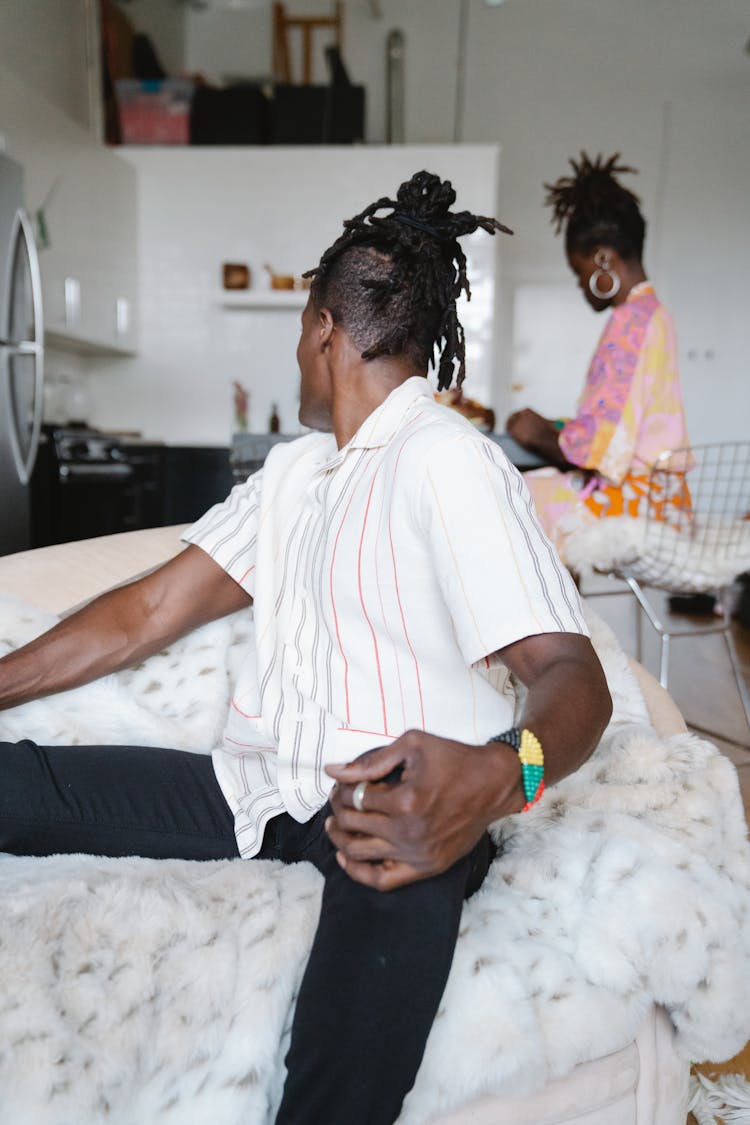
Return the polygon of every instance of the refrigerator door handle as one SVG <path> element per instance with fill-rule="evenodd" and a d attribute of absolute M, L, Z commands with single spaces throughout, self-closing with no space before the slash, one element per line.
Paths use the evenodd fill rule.
<path fill-rule="evenodd" d="M 29 442 L 26 457 L 22 452 L 19 440 L 13 420 L 9 417 L 8 435 L 11 452 L 18 476 L 22 484 L 29 485 L 36 458 L 40 439 L 43 408 L 43 346 L 35 343 L 25 343 L 0 348 L 0 377 L 10 382 L 10 359 L 14 356 L 35 356 L 34 381 L 34 405 Z M 10 402 L 10 387 L 7 393 Z"/>
<path fill-rule="evenodd" d="M 38 356 L 44 352 L 43 345 L 34 341 L 23 341 L 19 343 L 14 343 L 0 339 L 0 347 L 3 347 L 9 355 L 16 355 L 23 356 L 34 355 Z"/>
<path fill-rule="evenodd" d="M 35 350 L 35 380 L 34 411 L 30 444 L 25 464 L 25 477 L 29 481 L 35 464 L 40 440 L 44 405 L 44 338 L 43 305 L 41 274 L 37 249 L 31 224 L 25 212 L 21 209 L 20 214 L 21 228 L 26 245 L 31 276 L 35 334 L 34 340 Z"/>
<path fill-rule="evenodd" d="M 20 208 L 17 213 L 17 219 L 20 229 L 20 233 L 24 240 L 28 259 L 32 290 L 32 302 L 34 318 L 34 342 L 38 345 L 42 346 L 44 333 L 43 316 L 42 285 L 38 254 L 31 224 L 24 210 Z"/>
<path fill-rule="evenodd" d="M 10 422 L 10 445 L 19 478 L 24 486 L 29 484 L 36 458 L 40 439 L 43 410 L 43 398 L 44 362 L 42 288 L 38 256 L 31 225 L 23 209 L 19 208 L 16 213 L 11 246 L 15 247 L 19 238 L 23 238 L 27 256 L 31 286 L 34 332 L 34 339 L 11 344 L 4 349 L 6 360 L 14 355 L 34 357 L 34 398 L 30 437 L 25 457 L 22 452 L 15 426 Z M 8 364 L 7 377 L 11 378 Z"/>

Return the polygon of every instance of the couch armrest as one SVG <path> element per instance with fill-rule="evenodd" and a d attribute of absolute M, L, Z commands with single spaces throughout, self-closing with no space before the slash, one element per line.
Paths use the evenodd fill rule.
<path fill-rule="evenodd" d="M 684 733 L 687 729 L 684 718 L 669 694 L 654 677 L 642 665 L 632 658 L 628 658 L 631 669 L 635 676 L 649 714 L 652 725 L 659 735 L 665 738 L 677 733 Z"/>
<path fill-rule="evenodd" d="M 184 547 L 179 538 L 186 524 L 116 534 L 40 548 L 0 558 L 0 594 L 15 596 L 48 611 L 61 615 L 107 590 L 132 580 L 148 572 L 177 554 Z"/>

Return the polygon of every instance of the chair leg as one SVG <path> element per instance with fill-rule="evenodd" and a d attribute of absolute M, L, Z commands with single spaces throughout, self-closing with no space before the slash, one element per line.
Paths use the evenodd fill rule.
<path fill-rule="evenodd" d="M 635 598 L 640 610 L 645 613 L 653 627 L 662 638 L 667 631 L 655 610 L 643 592 L 638 581 L 625 574 L 624 579 Z M 640 612 L 636 624 L 636 635 L 638 659 L 642 659 L 642 626 Z"/>
<path fill-rule="evenodd" d="M 634 597 L 635 623 L 636 658 L 639 663 L 643 664 L 643 633 L 642 610 L 639 600 Z"/>
<path fill-rule="evenodd" d="M 747 690 L 734 641 L 729 628 L 723 633 L 736 683 L 742 704 L 747 724 L 750 729 L 750 697 Z"/>
<path fill-rule="evenodd" d="M 670 653 L 670 634 L 666 632 L 661 634 L 660 676 L 660 684 L 666 690 L 668 690 L 669 657 Z"/>

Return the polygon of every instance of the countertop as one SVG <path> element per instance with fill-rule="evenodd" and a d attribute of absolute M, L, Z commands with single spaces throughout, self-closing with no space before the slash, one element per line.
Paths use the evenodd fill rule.
<path fill-rule="evenodd" d="M 233 466 L 238 467 L 245 464 L 262 462 L 272 446 L 278 443 L 294 440 L 300 434 L 235 433 L 232 438 L 230 459 Z M 512 464 L 522 472 L 540 467 L 547 463 L 537 454 L 527 450 L 508 434 L 503 432 L 486 434 L 487 437 L 500 446 Z"/>

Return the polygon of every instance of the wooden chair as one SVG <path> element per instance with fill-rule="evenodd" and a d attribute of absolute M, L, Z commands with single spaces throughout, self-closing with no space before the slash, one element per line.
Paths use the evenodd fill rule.
<path fill-rule="evenodd" d="M 312 65 L 313 35 L 318 30 L 332 30 L 335 34 L 335 45 L 341 51 L 343 36 L 343 0 L 334 0 L 333 14 L 324 16 L 292 16 L 287 14 L 285 3 L 277 0 L 273 6 L 273 68 L 276 79 L 284 83 L 293 82 L 290 46 L 290 31 L 299 30 L 302 35 L 302 73 L 301 82 L 309 85 L 312 81 Z"/>

